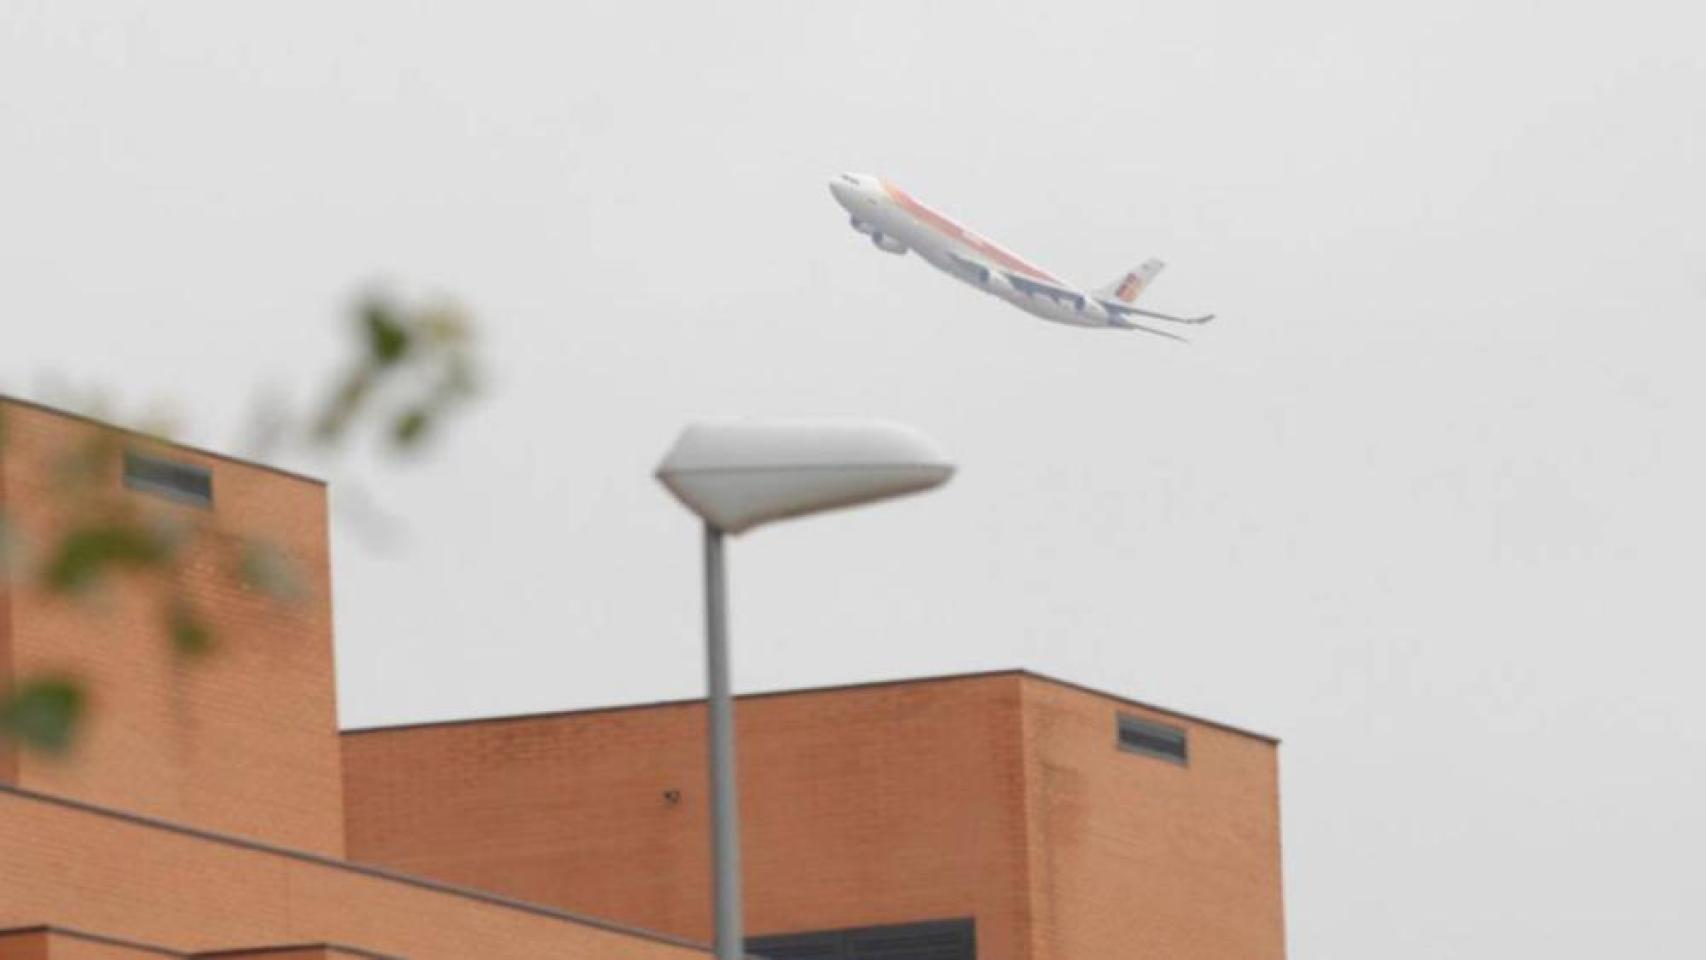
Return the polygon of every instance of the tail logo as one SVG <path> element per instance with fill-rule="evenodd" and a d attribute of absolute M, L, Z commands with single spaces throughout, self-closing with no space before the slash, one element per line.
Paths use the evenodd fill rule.
<path fill-rule="evenodd" d="M 1136 298 L 1143 285 L 1142 278 L 1134 271 L 1126 275 L 1117 289 L 1116 296 L 1121 302 L 1130 302 Z"/>

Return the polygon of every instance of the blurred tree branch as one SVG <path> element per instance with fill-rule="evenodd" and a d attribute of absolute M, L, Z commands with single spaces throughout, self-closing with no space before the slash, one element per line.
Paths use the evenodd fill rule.
<path fill-rule="evenodd" d="M 195 604 L 187 587 L 192 563 L 210 560 L 218 577 L 284 606 L 304 596 L 304 581 L 294 557 L 277 544 L 218 536 L 207 518 L 181 511 L 147 511 L 114 480 L 129 448 L 170 443 L 167 429 L 142 433 L 99 425 L 55 459 L 51 490 L 62 519 L 44 545 L 24 543 L 20 528 L 0 511 L 0 571 L 16 590 L 35 590 L 72 599 L 86 599 L 119 581 L 141 583 L 156 601 L 161 638 L 178 657 L 200 658 L 225 641 Z M 362 300 L 353 311 L 353 353 L 328 392 L 303 422 L 279 411 L 257 426 L 251 447 L 270 457 L 288 444 L 335 458 L 349 450 L 360 433 L 371 430 L 386 449 L 403 452 L 423 446 L 451 413 L 466 405 L 477 393 L 472 325 L 458 309 L 440 304 L 411 306 L 377 293 Z M 0 737 L 45 754 L 69 750 L 89 706 L 85 682 L 74 675 L 16 677 L 9 690 L 0 691 Z M 9 441 L 4 408 L 0 406 L 0 453 Z"/>

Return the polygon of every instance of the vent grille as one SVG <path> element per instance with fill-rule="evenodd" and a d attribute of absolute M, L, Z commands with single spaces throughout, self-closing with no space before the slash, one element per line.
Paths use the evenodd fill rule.
<path fill-rule="evenodd" d="M 1187 730 L 1127 714 L 1120 714 L 1117 719 L 1118 745 L 1121 750 L 1164 759 L 1183 765 L 1189 761 Z"/>
<path fill-rule="evenodd" d="M 963 919 L 781 935 L 748 939 L 747 952 L 769 960 L 975 960 L 975 933 L 973 920 Z"/>
<path fill-rule="evenodd" d="M 124 458 L 124 483 L 127 488 L 197 506 L 210 507 L 213 501 L 212 473 L 208 469 L 194 465 L 162 459 L 128 450 Z"/>

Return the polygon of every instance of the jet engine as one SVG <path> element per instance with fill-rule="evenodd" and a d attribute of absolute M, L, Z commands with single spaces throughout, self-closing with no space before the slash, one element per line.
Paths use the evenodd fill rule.
<path fill-rule="evenodd" d="M 988 292 L 1004 298 L 1011 297 L 1015 292 L 1011 283 L 1000 273 L 992 269 L 986 272 L 983 285 Z"/>
<path fill-rule="evenodd" d="M 908 249 L 902 242 L 891 236 L 878 232 L 874 232 L 870 234 L 873 244 L 883 251 L 895 254 L 905 254 Z"/>
<path fill-rule="evenodd" d="M 859 220 L 855 217 L 850 218 L 850 224 L 854 230 L 862 234 L 870 235 L 876 232 L 875 228 L 872 224 Z"/>

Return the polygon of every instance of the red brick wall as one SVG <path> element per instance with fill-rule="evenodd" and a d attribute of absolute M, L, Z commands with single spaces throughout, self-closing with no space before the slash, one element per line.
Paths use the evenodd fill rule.
<path fill-rule="evenodd" d="M 737 707 L 748 931 L 750 935 L 961 917 L 975 917 L 981 959 L 1010 960 L 1026 956 L 1019 684 L 1012 675 L 741 699 Z M 683 705 L 345 735 L 348 835 L 351 856 L 698 939 L 711 935 L 703 706 Z M 679 804 L 664 799 L 668 790 L 680 791 Z"/>
<path fill-rule="evenodd" d="M 131 580 L 84 603 L 50 595 L 30 583 L 14 587 L 0 634 L 0 661 L 21 677 L 61 671 L 85 680 L 93 700 L 73 756 L 60 761 L 27 754 L 0 769 L 5 782 L 326 854 L 342 853 L 341 784 L 333 678 L 325 488 L 319 483 L 186 450 L 173 449 L 170 458 L 208 467 L 214 474 L 215 506 L 210 513 L 138 493 L 120 493 L 154 514 L 211 521 L 214 544 L 228 545 L 246 538 L 272 543 L 294 558 L 306 589 L 302 599 L 287 606 L 242 588 L 209 556 L 199 556 L 187 580 L 188 594 L 214 626 L 222 642 L 212 654 L 189 662 L 173 653 L 164 629 L 159 593 Z M 0 476 L 6 512 L 39 551 L 65 523 L 64 495 L 55 471 L 59 458 L 98 429 L 83 421 L 20 404 L 0 401 L 9 438 L 0 452 Z M 109 483 L 123 490 L 115 463 Z"/>
<path fill-rule="evenodd" d="M 46 932 L 19 932 L 15 933 L 0 934 L 0 960 L 50 960 L 49 948 L 50 934 Z"/>
<path fill-rule="evenodd" d="M 1165 957 L 1183 960 L 1282 960 L 1284 953 L 1276 747 L 1270 741 L 1128 705 L 1120 700 L 1029 677 L 1024 684 L 1034 955 L 1039 960 L 1096 960 L 1107 957 Z M 1116 716 L 1124 711 L 1188 730 L 1190 757 L 1188 766 L 1117 750 Z"/>
<path fill-rule="evenodd" d="M 174 952 L 105 942 L 99 938 L 57 930 L 38 930 L 34 931 L 9 931 L 0 933 L 0 960 L 183 960 L 184 955 Z"/>
<path fill-rule="evenodd" d="M 1162 956 L 1187 960 L 1279 960 L 1283 955 L 1275 746 L 1271 741 L 1028 675 L 1011 673 L 746 698 L 737 705 L 749 933 L 754 935 L 972 916 L 981 960 L 1103 960 L 1107 957 Z M 353 856 L 697 938 L 710 935 L 702 705 L 675 705 L 345 734 L 348 840 Z M 1116 715 L 1124 710 L 1188 729 L 1192 762 L 1182 766 L 1117 750 Z M 661 800 L 669 788 L 682 791 L 679 806 Z"/>
<path fill-rule="evenodd" d="M 365 873 L 329 862 L 190 835 L 7 790 L 0 790 L 0 928 L 52 924 L 191 953 L 267 944 L 338 943 L 415 960 L 706 960 L 707 951 Z"/>

